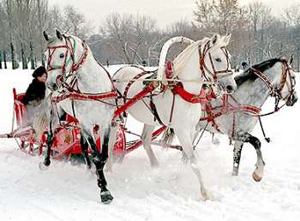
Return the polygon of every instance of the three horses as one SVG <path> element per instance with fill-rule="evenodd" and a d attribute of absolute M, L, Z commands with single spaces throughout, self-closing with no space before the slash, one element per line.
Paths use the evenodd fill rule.
<path fill-rule="evenodd" d="M 203 85 L 208 85 L 228 94 L 232 93 L 237 87 L 230 64 L 230 55 L 226 48 L 231 36 L 223 36 L 215 35 L 211 38 L 207 38 L 195 42 L 187 40 L 189 46 L 175 58 L 173 65 L 173 72 L 169 79 L 162 79 L 161 75 L 164 71 L 160 65 L 157 78 L 155 72 L 149 72 L 138 66 L 130 66 L 120 69 L 111 79 L 107 71 L 94 58 L 91 51 L 85 42 L 74 36 L 64 35 L 56 30 L 56 36 L 50 37 L 44 31 L 44 36 L 47 42 L 47 48 L 46 53 L 47 61 L 48 79 L 46 85 L 51 91 L 51 119 L 49 127 L 48 143 L 48 150 L 42 167 L 50 166 L 50 151 L 53 140 L 53 131 L 54 125 L 61 116 L 66 113 L 77 118 L 81 127 L 83 144 L 89 143 L 92 149 L 92 160 L 96 168 L 97 180 L 100 191 L 101 202 L 108 204 L 114 199 L 107 188 L 107 184 L 103 170 L 109 155 L 112 151 L 116 130 L 115 111 L 118 105 L 122 105 L 131 100 L 149 84 L 155 84 L 155 90 L 151 91 L 126 110 L 135 118 L 145 125 L 142 134 L 142 140 L 152 166 L 159 165 L 151 148 L 151 135 L 155 126 L 164 125 L 173 128 L 188 158 L 191 167 L 197 177 L 200 184 L 200 191 L 204 199 L 208 198 L 202 179 L 199 167 L 193 151 L 193 139 L 197 125 L 201 116 L 202 106 L 201 102 Z M 290 87 L 294 89 L 293 76 L 289 68 L 281 92 L 283 98 L 289 81 Z M 95 126 L 99 127 L 102 147 L 100 152 L 97 148 L 93 133 Z M 237 148 L 241 149 L 241 142 L 248 142 L 244 140 L 236 142 Z M 276 77 L 270 76 L 274 82 Z M 237 92 L 241 96 L 245 92 Z M 121 95 L 121 100 L 116 97 Z"/>

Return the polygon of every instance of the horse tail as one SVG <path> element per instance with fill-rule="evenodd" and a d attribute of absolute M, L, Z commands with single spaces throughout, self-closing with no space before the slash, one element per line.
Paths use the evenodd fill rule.
<path fill-rule="evenodd" d="M 163 146 L 167 146 L 172 144 L 175 136 L 175 133 L 173 128 L 167 127 L 162 135 L 162 139 L 161 139 Z"/>

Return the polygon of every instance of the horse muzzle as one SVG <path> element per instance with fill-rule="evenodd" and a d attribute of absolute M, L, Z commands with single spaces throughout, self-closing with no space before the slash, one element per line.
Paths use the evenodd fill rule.
<path fill-rule="evenodd" d="M 235 90 L 234 86 L 230 85 L 227 85 L 226 87 L 226 91 L 228 94 L 232 94 Z"/>
<path fill-rule="evenodd" d="M 286 103 L 287 106 L 292 106 L 297 102 L 298 98 L 296 93 L 294 93 L 290 95 Z"/>
<path fill-rule="evenodd" d="M 58 87 L 56 83 L 47 83 L 46 85 L 49 90 L 54 91 L 58 90 Z"/>

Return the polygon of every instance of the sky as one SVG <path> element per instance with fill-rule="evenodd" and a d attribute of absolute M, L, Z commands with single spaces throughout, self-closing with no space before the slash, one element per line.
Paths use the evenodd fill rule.
<path fill-rule="evenodd" d="M 193 20 L 193 11 L 195 8 L 195 4 L 196 0 L 62 0 L 49 0 L 50 5 L 57 4 L 63 6 L 69 4 L 80 10 L 87 18 L 89 21 L 93 22 L 94 26 L 100 26 L 101 22 L 105 21 L 106 16 L 113 12 L 117 12 L 121 14 L 126 13 L 133 14 L 137 14 L 148 15 L 157 21 L 159 27 L 163 28 L 182 19 Z M 297 0 L 260 0 L 266 5 L 273 8 L 273 12 L 279 16 L 281 9 L 290 6 L 294 3 L 300 2 Z M 255 0 L 240 0 L 240 3 L 243 5 Z"/>

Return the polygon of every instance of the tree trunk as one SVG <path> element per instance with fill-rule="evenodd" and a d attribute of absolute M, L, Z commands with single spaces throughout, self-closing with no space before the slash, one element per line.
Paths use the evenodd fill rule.
<path fill-rule="evenodd" d="M 30 55 L 31 69 L 35 69 L 34 59 L 33 46 L 31 41 L 30 44 Z"/>
<path fill-rule="evenodd" d="M 22 42 L 21 44 L 21 53 L 22 65 L 22 69 L 26 69 L 25 66 L 25 56 L 24 58 L 25 54 L 24 56 L 24 50 Z"/>
<path fill-rule="evenodd" d="M 2 69 L 2 54 L 0 50 L 0 69 Z"/>
<path fill-rule="evenodd" d="M 6 70 L 7 68 L 6 55 L 6 51 L 4 49 L 3 53 L 4 67 Z"/>
<path fill-rule="evenodd" d="M 13 44 L 11 41 L 10 45 L 11 49 L 11 55 L 12 69 L 17 69 L 19 65 L 17 63 L 15 57 L 15 53 Z"/>

